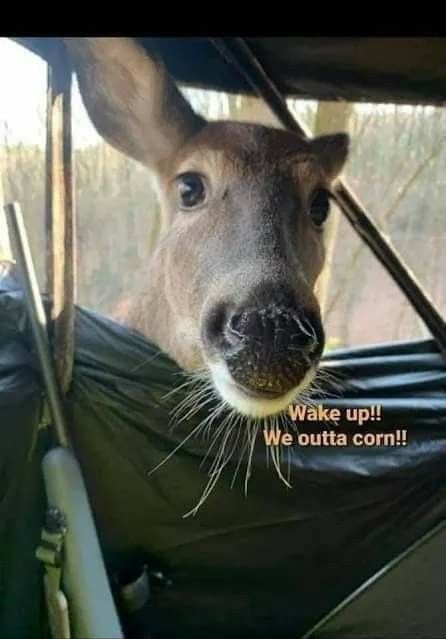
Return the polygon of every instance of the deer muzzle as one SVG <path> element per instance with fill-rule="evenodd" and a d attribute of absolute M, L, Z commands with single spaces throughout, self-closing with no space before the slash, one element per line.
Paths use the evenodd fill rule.
<path fill-rule="evenodd" d="M 210 368 L 219 393 L 241 412 L 256 416 L 271 414 L 283 409 L 306 386 L 313 376 L 324 346 L 324 335 L 319 314 L 313 310 L 306 311 L 289 306 L 272 303 L 260 308 L 239 308 L 232 311 L 223 307 L 217 308 L 207 323 L 207 343 L 211 345 L 213 353 Z"/>

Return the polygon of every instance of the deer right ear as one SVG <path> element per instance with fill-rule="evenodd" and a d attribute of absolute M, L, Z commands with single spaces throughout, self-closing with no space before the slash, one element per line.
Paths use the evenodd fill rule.
<path fill-rule="evenodd" d="M 345 133 L 330 134 L 322 135 L 311 140 L 310 143 L 312 148 L 319 160 L 328 179 L 331 181 L 335 180 L 342 171 L 348 156 L 349 151 L 350 139 L 349 135 Z"/>
<path fill-rule="evenodd" d="M 78 79 L 79 87 L 86 109 L 97 131 L 112 145 L 125 154 L 159 172 L 162 168 L 175 154 L 185 141 L 199 131 L 205 123 L 204 119 L 197 115 L 182 95 L 161 64 L 148 57 L 143 49 L 132 38 L 93 38 L 82 37 L 64 39 L 70 57 Z"/>

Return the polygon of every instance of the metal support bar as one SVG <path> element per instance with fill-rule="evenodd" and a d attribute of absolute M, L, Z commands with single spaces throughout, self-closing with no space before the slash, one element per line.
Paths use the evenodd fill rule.
<path fill-rule="evenodd" d="M 22 283 L 32 331 L 46 390 L 53 419 L 53 424 L 57 438 L 61 446 L 68 446 L 68 432 L 62 405 L 60 390 L 53 366 L 47 332 L 47 322 L 44 308 L 40 294 L 37 280 L 22 214 L 18 203 L 5 205 L 5 209 L 15 258 L 22 275 Z"/>
<path fill-rule="evenodd" d="M 22 215 L 18 204 L 10 204 L 5 207 L 16 260 L 22 272 L 22 283 L 29 317 L 40 366 L 58 440 L 61 446 L 51 449 L 45 456 L 42 464 L 48 503 L 62 515 L 66 522 L 62 579 L 67 596 L 67 601 L 63 593 L 54 583 L 54 572 L 45 583 L 47 589 L 50 617 L 61 627 L 66 627 L 66 605 L 68 600 L 71 611 L 70 615 L 75 637 L 124 639 L 108 578 L 85 484 L 79 463 L 68 446 L 67 428 L 61 397 L 51 356 L 46 327 L 46 315 L 40 295 Z M 52 560 L 48 554 L 38 549 L 37 554 L 40 559 Z"/>
<path fill-rule="evenodd" d="M 379 229 L 369 214 L 345 181 L 340 180 L 334 192 L 336 202 L 354 229 L 387 270 L 432 334 L 442 352 L 446 354 L 446 323 L 421 285 L 387 238 Z M 211 38 L 213 44 L 223 57 L 234 66 L 259 96 L 263 98 L 283 126 L 305 138 L 311 137 L 310 132 L 291 114 L 285 99 L 276 85 L 254 54 L 244 38 Z"/>
<path fill-rule="evenodd" d="M 73 174 L 71 112 L 71 86 L 72 76 L 71 67 L 64 48 L 61 43 L 55 42 L 49 57 L 48 69 L 47 121 L 46 170 L 46 234 L 47 238 L 46 257 L 47 288 L 51 301 L 51 319 L 54 324 L 54 356 L 57 373 L 62 391 L 66 392 L 71 382 L 74 352 L 74 327 L 76 284 L 75 239 L 75 216 L 73 192 Z"/>

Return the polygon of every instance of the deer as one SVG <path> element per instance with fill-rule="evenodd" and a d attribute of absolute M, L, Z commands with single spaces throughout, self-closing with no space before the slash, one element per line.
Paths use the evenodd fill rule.
<path fill-rule="evenodd" d="M 239 416 L 261 419 L 283 413 L 292 402 L 303 396 L 315 379 L 326 341 L 315 287 L 324 265 L 324 227 L 330 211 L 332 190 L 346 163 L 350 139 L 344 131 L 305 140 L 294 132 L 250 122 L 208 121 L 194 111 L 154 51 L 148 51 L 130 37 L 68 38 L 64 39 L 87 113 L 100 136 L 119 151 L 147 167 L 155 178 L 162 218 L 160 239 L 147 264 L 148 280 L 143 282 L 141 293 L 132 303 L 125 320 L 129 327 L 140 332 L 188 373 L 204 375 L 218 398 Z"/>

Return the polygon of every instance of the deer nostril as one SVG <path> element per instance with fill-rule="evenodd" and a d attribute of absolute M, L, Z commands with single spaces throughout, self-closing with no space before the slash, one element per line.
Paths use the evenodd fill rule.
<path fill-rule="evenodd" d="M 242 335 L 242 314 L 233 314 L 229 319 L 228 325 L 231 332 L 241 337 Z"/>
<path fill-rule="evenodd" d="M 317 342 L 317 338 L 315 330 L 309 323 L 304 320 L 300 318 L 296 317 L 294 320 L 295 333 L 292 336 L 291 341 L 296 345 L 300 345 L 307 348 L 313 346 Z"/>
<path fill-rule="evenodd" d="M 272 348 L 276 351 L 285 351 L 289 348 L 311 353 L 317 349 L 319 344 L 319 339 L 317 331 L 310 320 L 302 314 L 298 314 L 294 309 L 284 307 L 273 306 L 265 308 L 233 313 L 228 319 L 226 333 L 232 343 L 243 341 L 246 345 L 250 343 L 257 348 Z"/>
<path fill-rule="evenodd" d="M 323 346 L 323 334 L 318 327 L 317 317 L 313 318 L 309 315 L 292 307 L 273 305 L 257 308 L 241 308 L 230 310 L 227 304 L 222 303 L 212 309 L 207 317 L 204 325 L 206 342 L 226 357 L 234 358 L 241 357 L 241 351 L 245 352 L 246 356 L 250 355 L 255 361 L 266 363 L 273 358 L 278 361 L 283 360 L 303 361 L 316 359 Z"/>
<path fill-rule="evenodd" d="M 240 313 L 236 313 L 231 316 L 228 323 L 229 333 L 240 340 L 249 341 L 251 340 L 256 341 L 265 339 L 265 328 L 261 314 L 256 310 L 252 311 L 244 311 Z"/>

